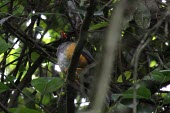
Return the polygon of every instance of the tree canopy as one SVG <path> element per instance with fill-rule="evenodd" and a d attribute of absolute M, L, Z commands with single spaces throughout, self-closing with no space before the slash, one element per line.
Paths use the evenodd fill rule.
<path fill-rule="evenodd" d="M 153 113 L 170 113 L 170 90 L 161 90 L 165 87 L 170 84 L 170 45 L 169 32 L 170 2 L 165 0 L 76 0 L 1 0 L 0 5 L 0 95 L 0 113 L 67 113 L 83 112 L 94 113 L 104 112 L 111 113 Z M 60 71 L 58 67 L 57 48 L 59 45 L 66 41 L 62 36 L 67 36 L 71 40 L 77 43 L 70 65 L 66 73 Z M 78 76 L 78 81 L 75 75 L 77 74 L 76 70 L 79 57 L 82 53 L 84 47 L 94 56 L 95 61 L 84 69 Z"/>

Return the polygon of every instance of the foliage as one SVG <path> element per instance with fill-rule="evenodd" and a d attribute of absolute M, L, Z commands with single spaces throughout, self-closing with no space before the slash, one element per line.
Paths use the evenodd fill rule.
<path fill-rule="evenodd" d="M 67 94 L 65 82 L 67 78 L 65 73 L 56 71 L 55 68 L 57 64 L 57 58 L 56 56 L 57 48 L 63 41 L 60 37 L 61 32 L 65 32 L 70 37 L 77 41 L 80 35 L 83 22 L 90 2 L 86 0 L 72 0 L 72 2 L 68 0 L 1 0 L 0 5 L 0 88 L 0 113 L 25 113 L 29 112 L 40 113 L 64 113 L 66 108 L 66 103 L 75 104 L 76 109 L 78 112 L 86 110 L 93 105 L 82 105 L 87 102 L 81 102 L 84 98 L 88 103 L 93 101 L 93 92 L 90 86 L 95 85 L 95 81 L 97 81 L 97 67 L 88 69 L 79 76 L 80 80 L 75 81 L 80 85 L 74 89 L 76 89 L 75 99 L 78 103 L 68 102 L 65 99 Z M 170 92 L 160 90 L 164 87 L 170 84 L 170 72 L 169 35 L 169 7 L 168 3 L 164 3 L 160 0 L 132 0 L 127 4 L 122 24 L 122 34 L 117 48 L 115 61 L 112 70 L 112 78 L 108 95 L 109 109 L 104 105 L 103 109 L 107 112 L 119 113 L 131 112 L 134 107 L 133 103 L 134 93 L 134 84 L 135 86 L 137 105 L 137 113 L 143 113 L 160 112 L 168 113 L 170 108 Z M 88 31 L 87 32 L 87 42 L 85 46 L 95 58 L 96 65 L 102 58 L 103 43 L 107 33 L 107 29 L 110 23 L 111 16 L 117 6 L 121 0 L 104 0 L 95 2 L 96 8 Z M 90 76 L 91 70 L 96 77 Z M 139 60 L 135 61 L 136 56 L 139 55 Z M 137 71 L 137 80 L 134 76 L 136 75 L 135 71 Z M 86 84 L 89 88 L 84 88 Z M 74 111 L 70 111 L 70 113 L 74 113 Z M 137 69 L 135 67 L 137 63 Z"/>

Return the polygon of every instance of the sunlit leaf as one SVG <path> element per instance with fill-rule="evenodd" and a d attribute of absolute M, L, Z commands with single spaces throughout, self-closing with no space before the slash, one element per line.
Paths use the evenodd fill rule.
<path fill-rule="evenodd" d="M 47 44 L 48 42 L 49 44 L 52 40 L 52 38 L 48 37 L 44 37 L 42 41 Z"/>
<path fill-rule="evenodd" d="M 127 81 L 131 76 L 133 74 L 129 71 L 128 71 L 124 72 L 124 74 Z M 116 80 L 120 83 L 123 82 L 123 79 L 121 74 L 118 78 L 118 80 Z"/>
<path fill-rule="evenodd" d="M 150 65 L 149 65 L 151 68 L 156 66 L 157 64 L 158 63 L 154 60 L 153 59 L 150 63 Z"/>
<path fill-rule="evenodd" d="M 153 41 L 156 40 L 156 36 L 153 36 L 152 39 Z"/>
<path fill-rule="evenodd" d="M 123 82 L 122 75 L 120 75 L 117 80 L 120 84 L 121 83 Z"/>

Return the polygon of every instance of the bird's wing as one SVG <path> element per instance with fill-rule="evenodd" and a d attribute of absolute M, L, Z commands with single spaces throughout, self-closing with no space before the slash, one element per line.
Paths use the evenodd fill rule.
<path fill-rule="evenodd" d="M 94 58 L 93 57 L 87 49 L 83 49 L 82 51 L 82 55 L 86 58 L 89 64 L 92 64 L 94 62 Z"/>

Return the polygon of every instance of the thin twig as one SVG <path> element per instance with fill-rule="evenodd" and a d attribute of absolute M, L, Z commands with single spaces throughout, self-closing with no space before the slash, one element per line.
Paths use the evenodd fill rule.
<path fill-rule="evenodd" d="M 156 23 L 158 24 L 156 24 L 150 29 L 149 30 L 145 35 L 138 46 L 134 55 L 131 62 L 131 65 L 134 66 L 133 77 L 134 81 L 133 92 L 133 105 L 134 105 L 133 109 L 133 113 L 137 113 L 137 109 L 136 107 L 137 103 L 136 98 L 137 94 L 136 89 L 137 82 L 138 72 L 137 74 L 138 68 L 139 58 L 141 54 L 141 53 L 146 46 L 148 45 L 151 40 L 151 38 L 148 38 L 149 33 L 150 34 L 154 34 L 158 29 L 162 23 L 163 21 L 169 13 L 168 11 L 167 11 L 161 20 Z"/>
<path fill-rule="evenodd" d="M 41 47 L 36 41 L 32 39 L 27 35 L 20 29 L 18 29 L 11 25 L 10 23 L 6 22 L 3 24 L 10 32 L 10 33 L 14 35 L 15 36 L 25 44 L 31 48 L 36 50 L 39 54 L 43 56 L 49 60 L 54 63 L 56 63 L 55 59 L 50 56 L 48 52 L 41 48 Z"/>
<path fill-rule="evenodd" d="M 4 105 L 0 102 L 0 108 L 6 113 L 10 113 Z"/>
<path fill-rule="evenodd" d="M 19 83 L 17 87 L 20 91 L 16 90 L 17 91 L 13 91 L 15 92 L 11 95 L 10 101 L 8 105 L 9 108 L 15 106 L 15 105 L 17 102 L 18 97 L 20 93 L 27 84 L 30 83 L 32 75 L 43 61 L 44 60 L 43 57 L 40 56 L 28 70 L 21 82 Z"/>
<path fill-rule="evenodd" d="M 110 0 L 110 1 L 106 3 L 103 7 L 98 10 L 98 11 L 102 11 L 102 10 L 110 5 L 113 1 L 114 0 Z"/>
<path fill-rule="evenodd" d="M 138 63 L 140 55 L 144 48 L 148 45 L 151 40 L 149 37 L 146 41 L 146 42 L 143 43 L 139 48 L 135 56 L 135 60 L 134 63 L 135 61 L 134 68 L 134 77 L 133 75 L 134 83 L 133 87 L 134 85 L 133 89 L 134 87 L 133 95 L 133 106 L 134 104 L 133 109 L 133 113 L 137 113 L 137 106 L 136 108 L 137 103 L 136 99 L 137 95 L 136 89 L 137 79 Z"/>
<path fill-rule="evenodd" d="M 46 109 L 43 105 L 42 105 L 37 102 L 29 96 L 21 91 L 12 81 L 11 84 L 14 88 L 15 88 L 22 94 L 29 99 L 31 100 L 29 101 L 32 101 L 40 107 L 45 111 L 48 113 L 51 113 L 47 110 Z M 8 80 L 10 79 L 6 76 L 6 77 Z M 1 106 L 1 105 L 0 104 L 0 106 Z"/>

